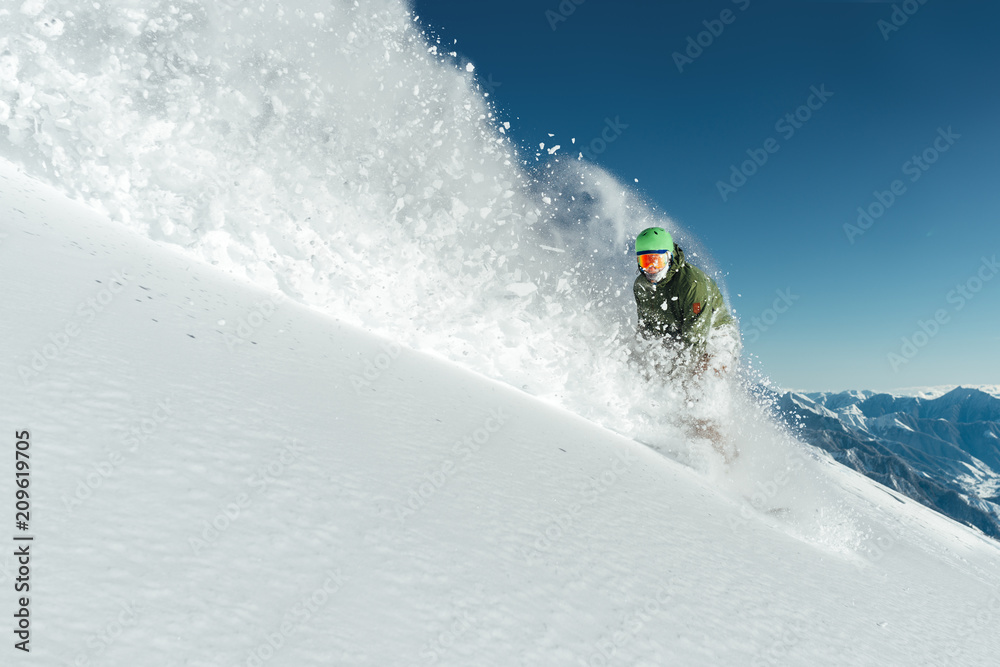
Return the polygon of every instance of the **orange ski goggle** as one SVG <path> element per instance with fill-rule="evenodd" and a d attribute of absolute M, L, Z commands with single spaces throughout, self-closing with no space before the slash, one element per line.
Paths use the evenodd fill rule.
<path fill-rule="evenodd" d="M 648 252 L 638 255 L 638 262 L 643 271 L 647 273 L 658 273 L 664 269 L 668 264 L 670 260 L 670 254 L 666 251 Z"/>

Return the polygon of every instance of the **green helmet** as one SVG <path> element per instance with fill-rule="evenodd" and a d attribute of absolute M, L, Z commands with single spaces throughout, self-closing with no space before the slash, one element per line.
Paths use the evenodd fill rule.
<path fill-rule="evenodd" d="M 644 253 L 655 252 L 664 252 L 674 253 L 674 245 L 671 235 L 662 228 L 658 227 L 653 227 L 645 230 L 638 235 L 635 244 L 636 255 Z"/>

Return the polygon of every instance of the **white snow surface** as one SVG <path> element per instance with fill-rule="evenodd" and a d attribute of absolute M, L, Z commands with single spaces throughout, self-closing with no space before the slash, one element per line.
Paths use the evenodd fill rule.
<path fill-rule="evenodd" d="M 0 172 L 0 277 L 6 286 L 0 334 L 5 350 L 0 396 L 6 433 L 30 430 L 33 474 L 32 652 L 24 664 L 53 665 L 731 665 L 993 665 L 999 650 L 998 545 L 796 444 L 761 419 L 744 425 L 743 453 L 731 470 L 693 469 L 552 404 L 431 355 L 400 347 L 136 235 L 5 166 Z M 3 617 L 13 618 L 13 548 L 0 555 Z M 13 456 L 0 480 L 0 497 L 13 498 Z M 699 451 L 698 442 L 664 439 L 661 447 Z"/>

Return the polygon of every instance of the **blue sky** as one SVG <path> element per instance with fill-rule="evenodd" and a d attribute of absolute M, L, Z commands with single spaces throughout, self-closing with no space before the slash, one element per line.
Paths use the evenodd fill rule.
<path fill-rule="evenodd" d="M 766 2 L 762 0 L 705 0 L 655 3 L 632 0 L 509 0 L 502 3 L 449 0 L 417 0 L 414 8 L 422 23 L 444 39 L 458 39 L 457 50 L 475 64 L 482 83 L 493 85 L 493 100 L 523 146 L 536 146 L 551 133 L 589 143 L 611 118 L 629 126 L 594 159 L 700 238 L 724 273 L 735 308 L 742 318 L 747 350 L 779 385 L 806 390 L 877 389 L 939 384 L 1000 383 L 1000 270 L 990 260 L 1000 253 L 1000 43 L 1000 3 L 935 0 L 899 2 Z M 859 225 L 859 206 L 872 216 Z"/>

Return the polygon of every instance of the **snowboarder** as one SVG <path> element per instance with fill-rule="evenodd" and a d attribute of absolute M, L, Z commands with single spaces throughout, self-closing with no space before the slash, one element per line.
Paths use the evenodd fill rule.
<path fill-rule="evenodd" d="M 638 315 L 638 337 L 649 343 L 662 339 L 676 352 L 667 368 L 654 363 L 652 370 L 680 380 L 686 385 L 688 379 L 700 379 L 710 367 L 716 375 L 722 375 L 735 366 L 739 348 L 739 335 L 717 284 L 700 269 L 687 262 L 683 251 L 663 228 L 651 227 L 638 234 L 635 244 L 639 273 L 634 282 L 633 289 Z M 696 430 L 710 438 L 729 461 L 731 457 L 724 447 L 723 439 L 716 426 L 704 420 L 693 420 Z"/>
<path fill-rule="evenodd" d="M 712 360 L 708 345 L 709 337 L 718 335 L 735 336 L 735 324 L 725 305 L 724 299 L 716 283 L 701 270 L 686 261 L 683 250 L 674 244 L 671 235 L 662 228 L 654 227 L 645 230 L 638 235 L 635 244 L 639 273 L 632 285 L 638 313 L 638 334 L 647 339 L 661 338 L 671 341 L 688 354 L 697 374 L 707 370 Z M 724 364 L 715 370 L 725 371 Z"/>

